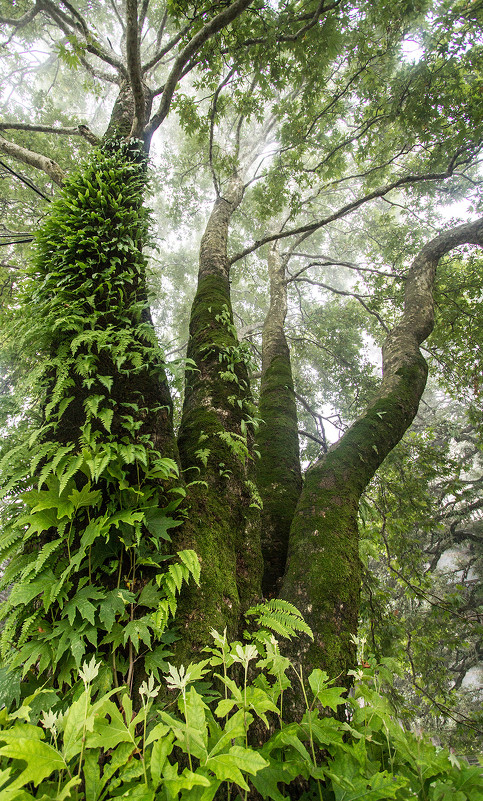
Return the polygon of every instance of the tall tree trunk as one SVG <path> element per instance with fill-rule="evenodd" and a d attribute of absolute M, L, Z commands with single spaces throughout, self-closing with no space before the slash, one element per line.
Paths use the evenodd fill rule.
<path fill-rule="evenodd" d="M 285 568 L 290 528 L 302 486 L 299 452 L 298 427 L 290 354 L 284 331 L 284 326 L 287 310 L 287 287 L 285 279 L 285 262 L 280 256 L 276 242 L 269 251 L 268 264 L 270 283 L 270 306 L 264 323 L 262 339 L 262 373 L 259 409 L 260 427 L 256 437 L 260 458 L 257 462 L 257 484 L 263 502 L 262 521 L 262 550 L 264 561 L 263 592 L 266 597 L 274 596 L 280 588 L 280 584 Z"/>
<path fill-rule="evenodd" d="M 183 411 L 178 440 L 180 456 L 186 480 L 198 482 L 189 488 L 189 519 L 182 533 L 182 545 L 194 547 L 201 559 L 201 586 L 199 590 L 192 588 L 186 593 L 181 607 L 187 628 L 184 646 L 187 653 L 206 644 L 210 628 L 228 629 L 230 636 L 237 634 L 241 612 L 260 594 L 261 558 L 259 535 L 259 518 L 253 480 L 253 434 L 247 422 L 254 413 L 244 355 L 237 338 L 231 308 L 227 241 L 230 218 L 242 199 L 243 186 L 235 175 L 223 196 L 217 198 L 201 241 L 198 286 L 191 312 L 190 335 L 187 356 L 196 366 L 187 370 Z"/>
<path fill-rule="evenodd" d="M 407 276 L 404 310 L 400 321 L 389 334 L 383 346 L 383 378 L 378 392 L 364 414 L 355 422 L 338 443 L 308 471 L 291 530 L 286 574 L 283 581 L 281 597 L 294 603 L 304 615 L 314 634 L 313 643 L 307 638 L 297 645 L 299 652 L 293 655 L 307 672 L 315 667 L 321 667 L 340 682 L 347 682 L 347 670 L 354 666 L 355 650 L 351 637 L 357 633 L 361 571 L 358 550 L 357 512 L 361 494 L 387 455 L 400 440 L 416 414 L 427 379 L 427 366 L 419 347 L 433 329 L 433 287 L 438 260 L 453 248 L 464 243 L 483 244 L 483 219 L 442 233 L 425 246 L 415 260 Z"/>

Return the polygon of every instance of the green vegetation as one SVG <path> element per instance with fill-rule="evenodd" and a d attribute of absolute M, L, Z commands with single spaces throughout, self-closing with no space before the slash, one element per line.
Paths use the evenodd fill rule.
<path fill-rule="evenodd" d="M 94 690 L 101 663 L 93 658 L 79 669 L 79 689 L 72 705 L 40 713 L 43 689 L 39 688 L 17 708 L 2 711 L 0 719 L 0 791 L 3 798 L 15 801 L 42 799 L 89 801 L 127 797 L 143 801 L 189 799 L 246 799 L 256 792 L 256 797 L 276 801 L 292 797 L 325 801 L 355 801 L 362 798 L 374 801 L 417 799 L 421 801 L 478 801 L 481 797 L 481 765 L 471 767 L 402 727 L 381 690 L 393 680 L 391 660 L 355 670 L 355 688 L 347 703 L 344 687 L 335 686 L 324 671 L 316 669 L 307 678 L 280 652 L 277 640 L 268 629 L 261 629 L 246 642 L 228 642 L 226 636 L 214 631 L 203 661 L 176 668 L 172 664 L 158 684 L 152 675 L 139 686 L 140 703 L 121 686 L 106 693 Z M 284 722 L 284 698 L 296 683 L 301 687 L 306 706 L 299 723 Z M 279 627 L 279 618 L 285 617 L 285 635 L 295 635 L 289 619 L 298 620 L 287 608 L 277 610 L 272 603 L 272 609 L 257 609 L 263 623 Z M 348 703 L 345 723 L 326 715 Z M 170 700 L 160 705 L 158 695 L 169 690 Z"/>
<path fill-rule="evenodd" d="M 0 0 L 0 430 L 0 726 L 0 797 L 94 801 L 103 798 L 215 801 L 273 799 L 479 801 L 481 770 L 408 732 L 421 728 L 474 760 L 481 754 L 481 605 L 483 484 L 481 214 L 483 12 L 481 0 L 283 0 L 229 0 L 223 3 L 131 0 Z"/>

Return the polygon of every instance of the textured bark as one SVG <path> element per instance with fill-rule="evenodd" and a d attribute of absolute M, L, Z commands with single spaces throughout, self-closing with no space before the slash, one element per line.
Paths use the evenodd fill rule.
<path fill-rule="evenodd" d="M 187 628 L 183 649 L 198 649 L 205 644 L 211 627 L 221 630 L 227 625 L 231 637 L 238 632 L 240 613 L 260 594 L 261 562 L 258 514 L 253 506 L 253 459 L 236 451 L 242 441 L 242 420 L 253 413 L 246 365 L 240 357 L 239 345 L 233 323 L 229 284 L 229 267 L 226 252 L 229 220 L 242 198 L 242 186 L 235 177 L 224 196 L 217 198 L 201 242 L 198 287 L 191 311 L 190 336 L 187 355 L 197 367 L 187 373 L 183 414 L 178 440 L 179 452 L 186 479 L 204 482 L 191 486 L 189 520 L 182 535 L 182 545 L 194 547 L 201 559 L 201 588 L 186 595 L 182 604 L 182 612 Z M 245 444 L 251 451 L 251 435 Z"/>
<path fill-rule="evenodd" d="M 146 84 L 142 85 L 144 96 L 145 109 L 143 114 L 139 111 L 140 121 L 136 113 L 136 105 L 131 84 L 129 81 L 123 81 L 120 86 L 119 91 L 110 119 L 109 125 L 103 139 L 108 139 L 117 136 L 128 138 L 134 133 L 134 135 L 140 135 L 140 127 L 143 120 L 149 119 L 152 106 L 152 92 Z M 145 151 L 149 153 L 150 142 L 150 138 L 144 142 Z M 138 97 L 137 106 L 139 107 L 140 101 Z"/>
<path fill-rule="evenodd" d="M 264 560 L 263 593 L 267 597 L 277 594 L 285 568 L 290 528 L 302 486 L 302 480 L 299 453 L 298 426 L 289 348 L 284 334 L 284 324 L 287 311 L 287 292 L 285 278 L 285 265 L 275 244 L 270 250 L 268 260 L 270 283 L 270 306 L 264 323 L 262 341 L 262 372 L 259 411 L 261 421 L 256 440 L 261 459 L 257 460 L 257 484 L 263 502 L 262 521 L 262 551 Z"/>
<path fill-rule="evenodd" d="M 65 174 L 58 164 L 50 158 L 32 151 L 6 139 L 0 138 L 0 151 L 12 157 L 25 164 L 45 172 L 58 186 L 62 186 L 65 178 Z"/>
<path fill-rule="evenodd" d="M 427 366 L 419 347 L 433 329 L 433 288 L 437 263 L 442 256 L 456 246 L 466 243 L 483 245 L 483 219 L 443 233 L 427 244 L 415 260 L 407 276 L 404 309 L 400 322 L 389 334 L 383 346 L 383 378 L 378 392 L 366 411 L 352 426 L 340 441 L 308 471 L 291 530 L 287 568 L 280 596 L 295 604 L 304 615 L 315 635 L 313 644 L 307 639 L 297 642 L 298 653 L 291 654 L 308 671 L 316 666 L 325 668 L 331 677 L 338 677 L 338 683 L 347 682 L 347 670 L 354 665 L 355 649 L 350 637 L 357 632 L 361 570 L 358 551 L 357 511 L 361 494 L 387 455 L 400 440 L 416 414 L 427 379 Z M 293 698 L 294 714 L 300 699 Z"/>

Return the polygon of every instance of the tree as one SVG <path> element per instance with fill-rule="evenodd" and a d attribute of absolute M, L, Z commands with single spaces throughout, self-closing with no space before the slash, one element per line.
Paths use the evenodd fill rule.
<path fill-rule="evenodd" d="M 15 450 L 9 449 L 4 559 L 11 559 L 2 583 L 16 582 L 7 604 L 3 642 L 18 641 L 13 664 L 43 674 L 56 664 L 56 681 L 68 683 L 85 652 L 98 646 L 107 656 L 102 677 L 136 684 L 162 665 L 169 645 L 180 662 L 201 650 L 212 628 L 237 636 L 244 612 L 264 595 L 295 605 L 312 630 L 286 648 L 296 662 L 345 678 L 354 661 L 361 581 L 357 516 L 362 492 L 415 418 L 429 370 L 420 348 L 433 329 L 434 279 L 439 262 L 457 247 L 482 244 L 483 221 L 479 218 L 426 235 L 432 220 L 425 198 L 477 188 L 481 127 L 478 105 L 481 57 L 476 30 L 481 12 L 473 2 L 428 9 L 424 4 L 258 3 L 242 0 L 227 4 L 54 2 L 40 0 L 0 19 L 12 46 L 5 69 L 11 80 L 31 69 L 20 50 L 47 38 L 50 49 L 38 71 L 37 94 L 46 101 L 41 122 L 25 122 L 19 109 L 1 124 L 0 152 L 45 182 L 33 187 L 50 201 L 54 184 L 60 187 L 37 237 L 37 253 L 27 279 L 18 283 L 31 312 L 27 325 L 17 322 L 25 362 L 39 374 L 25 401 Z M 383 376 L 342 438 L 328 450 L 324 443 L 302 481 L 295 389 L 285 323 L 290 285 L 329 288 L 320 278 L 320 265 L 350 265 L 331 243 L 334 225 L 376 206 L 372 222 L 360 218 L 377 241 L 380 225 L 389 241 L 378 249 L 384 258 L 394 253 L 398 219 L 380 221 L 379 199 L 405 203 L 406 191 L 425 216 L 423 236 L 413 232 L 404 258 L 413 257 L 393 323 L 384 327 Z M 168 170 L 184 158 L 204 162 L 216 196 L 200 243 L 198 284 L 191 310 L 181 421 L 175 432 L 170 388 L 147 302 L 146 257 L 149 224 L 144 202 L 148 173 L 146 157 L 156 133 L 178 111 L 180 144 Z M 237 338 L 231 298 L 231 269 L 257 250 L 268 263 L 270 301 L 263 326 L 261 383 L 257 407 L 251 390 L 247 346 Z M 49 101 L 51 70 L 58 69 L 57 86 L 66 93 L 66 69 L 81 71 L 112 110 L 100 136 Z M 64 137 L 81 137 L 85 164 L 70 174 Z M 401 61 L 401 46 L 413 30 L 424 52 L 416 65 Z M 228 257 L 229 230 L 238 213 L 239 252 Z M 172 645 L 165 624 L 175 609 L 182 637 Z M 383 317 L 355 290 L 334 287 L 361 302 L 380 323 Z M 22 82 L 15 85 L 9 102 L 21 105 Z M 182 554 L 166 571 L 169 549 Z"/>

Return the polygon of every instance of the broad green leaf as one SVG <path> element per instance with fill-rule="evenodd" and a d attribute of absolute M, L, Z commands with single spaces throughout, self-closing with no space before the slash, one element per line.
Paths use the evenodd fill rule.
<path fill-rule="evenodd" d="M 1 731 L 0 740 L 8 743 L 0 748 L 0 755 L 26 762 L 26 766 L 11 784 L 10 789 L 19 788 L 31 782 L 36 786 L 53 772 L 67 769 L 67 765 L 61 754 L 53 747 L 35 737 L 24 737 L 20 736 L 12 731 Z"/>
<path fill-rule="evenodd" d="M 152 781 L 155 789 L 159 786 L 165 763 L 173 748 L 173 744 L 174 736 L 172 732 L 167 733 L 167 728 L 161 724 L 157 724 L 162 726 L 164 733 L 158 735 L 159 738 L 155 740 L 151 752 L 149 763 Z"/>

